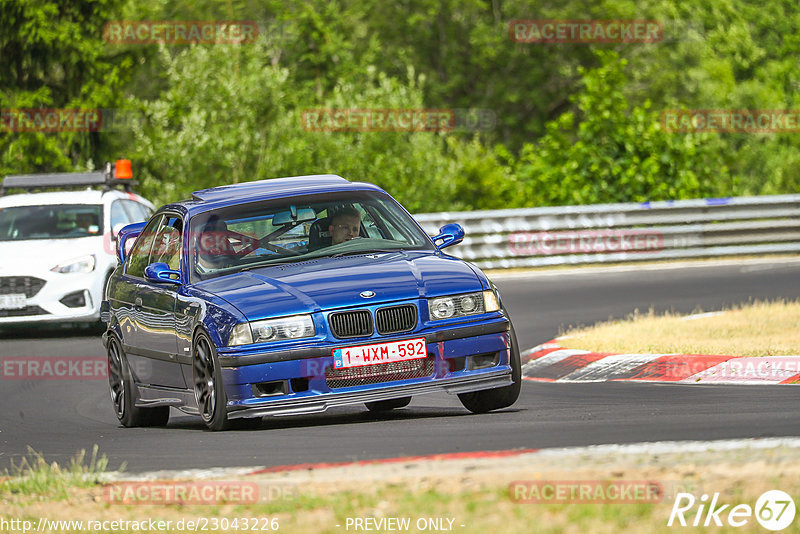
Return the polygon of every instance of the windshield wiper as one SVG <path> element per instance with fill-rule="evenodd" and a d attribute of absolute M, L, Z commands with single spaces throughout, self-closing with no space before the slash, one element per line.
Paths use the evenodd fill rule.
<path fill-rule="evenodd" d="M 244 271 L 275 266 L 281 266 L 294 264 L 299 262 L 286 261 L 288 262 L 263 263 L 261 263 L 245 266 L 239 269 L 239 272 Z"/>
<path fill-rule="evenodd" d="M 352 251 L 342 252 L 334 254 L 330 257 L 336 258 L 344 256 L 353 255 L 364 255 L 378 253 L 386 253 L 404 251 L 404 248 L 395 248 L 391 249 L 372 249 Z"/>

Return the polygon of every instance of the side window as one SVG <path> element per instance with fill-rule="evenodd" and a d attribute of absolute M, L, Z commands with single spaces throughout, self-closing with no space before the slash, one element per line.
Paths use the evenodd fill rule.
<path fill-rule="evenodd" d="M 166 216 L 156 235 L 155 241 L 148 264 L 158 262 L 165 263 L 173 270 L 180 270 L 181 248 L 182 221 L 179 217 L 173 216 Z"/>
<path fill-rule="evenodd" d="M 132 222 L 138 222 L 146 220 L 151 216 L 151 210 L 147 206 L 131 200 L 122 200 L 126 210 L 127 211 Z"/>
<path fill-rule="evenodd" d="M 124 208 L 122 201 L 116 200 L 111 204 L 110 217 L 110 221 L 111 229 L 113 230 L 126 225 L 132 222 Z"/>
<path fill-rule="evenodd" d="M 151 250 L 155 241 L 156 234 L 164 217 L 163 215 L 152 219 L 137 239 L 128 257 L 127 261 L 126 274 L 140 278 L 144 278 L 144 270 L 148 263 Z"/>

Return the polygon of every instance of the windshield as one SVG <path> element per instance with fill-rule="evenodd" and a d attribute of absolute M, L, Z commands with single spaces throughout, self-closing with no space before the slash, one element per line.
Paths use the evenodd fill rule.
<path fill-rule="evenodd" d="M 102 205 L 77 204 L 75 205 L 53 205 L 21 206 L 0 208 L 0 241 L 14 241 L 44 239 L 62 239 L 101 235 Z"/>
<path fill-rule="evenodd" d="M 302 261 L 322 257 L 416 249 L 433 249 L 431 242 L 402 208 L 389 196 L 371 192 L 350 192 L 302 197 L 296 197 L 261 203 L 244 204 L 201 214 L 192 218 L 190 225 L 190 243 L 192 275 L 196 281 L 251 268 Z"/>

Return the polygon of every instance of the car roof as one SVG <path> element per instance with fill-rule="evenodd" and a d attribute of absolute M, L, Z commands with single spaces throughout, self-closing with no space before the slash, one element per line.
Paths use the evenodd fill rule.
<path fill-rule="evenodd" d="M 304 195 L 361 190 L 365 190 L 386 193 L 380 188 L 372 184 L 360 182 L 351 182 L 337 175 L 327 174 L 323 175 L 309 175 L 279 178 L 232 184 L 201 190 L 194 192 L 191 200 L 166 205 L 163 209 L 173 209 L 184 210 L 190 215 L 233 205 Z"/>
<path fill-rule="evenodd" d="M 114 190 L 104 190 L 87 189 L 78 191 L 58 191 L 35 193 L 29 193 L 0 196 L 0 207 L 44 205 L 81 204 L 102 204 L 108 199 L 129 199 L 151 205 L 142 198 L 136 194 Z"/>

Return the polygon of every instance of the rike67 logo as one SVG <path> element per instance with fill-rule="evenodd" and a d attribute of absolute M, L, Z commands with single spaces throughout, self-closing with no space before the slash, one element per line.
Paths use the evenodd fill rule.
<path fill-rule="evenodd" d="M 704 494 L 698 499 L 691 493 L 677 493 L 672 509 L 666 526 L 703 526 L 703 527 L 728 525 L 734 527 L 740 527 L 750 524 L 753 517 L 764 528 L 771 531 L 780 531 L 791 525 L 795 517 L 796 509 L 793 499 L 785 492 L 778 490 L 771 490 L 762 494 L 757 500 L 754 508 L 747 504 L 738 504 L 732 507 L 728 504 L 722 504 L 719 499 L 721 493 L 714 493 L 709 502 L 709 495 Z M 691 522 L 687 523 L 687 516 Z"/>

